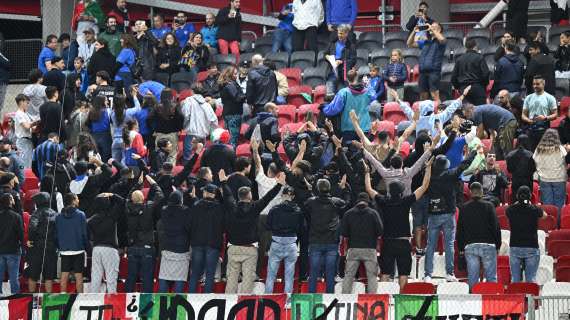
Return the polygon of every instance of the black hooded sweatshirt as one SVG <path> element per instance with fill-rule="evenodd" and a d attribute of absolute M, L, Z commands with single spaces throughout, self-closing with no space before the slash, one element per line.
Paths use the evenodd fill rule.
<path fill-rule="evenodd" d="M 50 195 L 46 192 L 41 192 L 33 196 L 33 200 L 37 208 L 31 216 L 28 229 L 28 237 L 29 241 L 33 242 L 33 250 L 37 249 L 39 253 L 44 247 L 48 250 L 55 252 L 57 245 L 55 220 L 58 213 L 50 208 Z"/>
<path fill-rule="evenodd" d="M 268 214 L 266 224 L 267 229 L 272 232 L 272 236 L 281 237 L 296 237 L 300 231 L 303 224 L 303 216 L 299 207 L 295 202 L 287 200 L 271 208 Z"/>
<path fill-rule="evenodd" d="M 221 249 L 223 243 L 224 221 L 225 209 L 223 204 L 216 199 L 204 198 L 195 203 L 191 210 L 191 220 L 192 222 L 190 236 L 190 242 L 193 247 L 207 247 L 217 249 Z"/>
<path fill-rule="evenodd" d="M 125 199 L 117 195 L 113 195 L 112 197 L 97 196 L 94 200 L 93 205 L 93 213 L 92 217 L 88 219 L 87 224 L 90 238 L 93 243 L 93 247 L 100 246 L 105 247 L 118 248 L 117 223 L 121 215 L 125 214 Z"/>
<path fill-rule="evenodd" d="M 274 72 L 266 66 L 262 65 L 254 67 L 249 71 L 246 91 L 247 103 L 254 107 L 254 114 L 256 114 L 263 111 L 264 106 L 269 102 L 274 102 L 278 94 L 278 89 L 276 77 Z"/>
<path fill-rule="evenodd" d="M 156 183 L 151 185 L 150 190 L 148 195 L 148 199 L 146 203 L 139 203 L 127 202 L 126 209 L 128 245 L 135 247 L 154 246 L 154 232 L 156 224 L 159 218 L 160 212 L 159 207 L 164 197 L 164 195 L 160 187 Z"/>
<path fill-rule="evenodd" d="M 23 221 L 21 215 L 16 212 L 11 208 L 6 207 L 2 207 L 0 210 L 0 219 L 3 221 L 0 225 L 0 254 L 19 254 L 24 240 Z"/>
<path fill-rule="evenodd" d="M 183 194 L 179 191 L 173 191 L 168 198 L 168 205 L 162 208 L 161 217 L 157 225 L 159 237 L 160 249 L 176 253 L 184 253 L 189 251 L 190 245 L 191 221 L 191 216 L 190 209 L 182 204 L 183 200 Z"/>
<path fill-rule="evenodd" d="M 334 244 L 338 243 L 338 231 L 341 219 L 347 209 L 348 203 L 340 198 L 332 197 L 328 194 L 321 194 L 321 195 L 313 197 L 307 200 L 304 205 L 304 213 L 309 226 L 309 244 Z"/>
<path fill-rule="evenodd" d="M 356 206 L 346 212 L 341 225 L 341 236 L 348 238 L 348 244 L 349 248 L 375 249 L 377 245 L 377 238 L 381 236 L 383 232 L 383 224 L 377 211 L 369 207 L 368 203 L 363 202 L 359 202 Z"/>

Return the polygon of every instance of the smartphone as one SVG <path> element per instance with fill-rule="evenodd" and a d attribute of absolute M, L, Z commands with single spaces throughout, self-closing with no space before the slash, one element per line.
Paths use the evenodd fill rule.
<path fill-rule="evenodd" d="M 420 27 L 419 25 L 419 30 L 421 31 L 425 31 L 429 29 L 429 26 L 427 25 L 421 25 Z"/>

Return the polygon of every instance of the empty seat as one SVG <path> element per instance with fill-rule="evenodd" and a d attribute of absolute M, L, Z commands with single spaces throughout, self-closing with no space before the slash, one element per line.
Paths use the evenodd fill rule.
<path fill-rule="evenodd" d="M 187 89 L 190 89 L 195 79 L 194 74 L 195 73 L 187 72 L 178 72 L 171 75 L 171 88 L 178 92 L 181 92 Z"/>
<path fill-rule="evenodd" d="M 455 65 L 454 63 L 445 63 L 442 65 L 441 76 L 441 81 L 451 81 L 452 74 L 454 69 Z M 444 101 L 444 99 L 441 100 Z"/>
<path fill-rule="evenodd" d="M 446 39 L 446 43 L 448 48 L 459 48 L 463 46 L 464 37 L 463 30 L 451 29 L 449 30 L 444 30 L 443 35 L 444 35 Z"/>
<path fill-rule="evenodd" d="M 321 104 L 325 102 L 326 91 L 326 87 L 325 85 L 321 85 L 314 88 L 313 102 L 319 104 Z"/>
<path fill-rule="evenodd" d="M 240 62 L 247 62 L 251 63 L 252 59 L 252 57 L 257 53 L 253 52 L 248 52 L 240 54 Z"/>
<path fill-rule="evenodd" d="M 316 66 L 319 67 L 324 68 L 328 71 L 331 67 L 329 62 L 327 61 L 325 57 L 328 53 L 327 53 L 324 51 L 319 51 L 317 55 L 316 62 Z"/>
<path fill-rule="evenodd" d="M 418 64 L 419 64 L 420 49 L 416 48 L 407 48 L 402 51 L 402 52 L 404 63 L 409 66 L 414 66 Z"/>
<path fill-rule="evenodd" d="M 369 56 L 369 50 L 365 49 L 357 49 L 357 66 L 365 66 L 368 64 Z"/>
<path fill-rule="evenodd" d="M 541 295 L 544 296 L 570 296 L 570 282 L 551 282 L 549 283 L 545 283 L 542 288 Z"/>
<path fill-rule="evenodd" d="M 540 290 L 539 286 L 535 283 L 521 282 L 517 282 L 519 283 L 512 283 L 508 285 L 505 291 L 506 294 L 522 294 L 529 295 L 538 296 L 540 292 Z"/>
<path fill-rule="evenodd" d="M 368 75 L 370 72 L 370 67 L 367 65 L 360 65 L 357 71 L 359 76 L 361 76 Z"/>
<path fill-rule="evenodd" d="M 398 31 L 396 32 L 390 32 L 385 35 L 385 39 L 384 46 L 385 48 L 394 49 L 401 48 L 405 48 L 406 46 L 407 39 L 409 34 L 405 31 Z"/>
<path fill-rule="evenodd" d="M 382 33 L 380 32 L 364 32 L 362 33 L 361 33 L 357 42 L 356 47 L 358 49 L 365 49 L 369 51 L 371 51 L 382 48 Z"/>
<path fill-rule="evenodd" d="M 305 122 L 306 116 L 307 118 L 307 113 L 312 112 L 314 116 L 313 120 L 314 118 L 315 120 L 320 112 L 319 108 L 319 104 L 304 104 L 306 105 L 302 105 L 297 109 L 297 113 L 298 121 L 301 122 Z"/>
<path fill-rule="evenodd" d="M 467 41 L 471 39 L 475 40 L 479 49 L 482 49 L 490 45 L 491 39 L 491 34 L 489 30 L 487 29 L 477 28 L 479 29 L 473 29 L 468 32 L 466 36 Z"/>
<path fill-rule="evenodd" d="M 249 143 L 245 143 L 237 146 L 236 151 L 236 156 L 239 157 L 244 157 L 248 158 L 251 157 L 251 147 Z"/>
<path fill-rule="evenodd" d="M 267 54 L 265 58 L 269 61 L 273 62 L 275 65 L 277 69 L 286 68 L 289 66 L 289 54 L 286 52 L 282 52 L 272 53 L 272 52 Z"/>
<path fill-rule="evenodd" d="M 553 241 L 549 241 L 547 245 L 547 249 L 548 255 L 553 256 L 551 257 L 557 258 L 564 255 L 570 255 L 570 240 L 551 240 Z"/>
<path fill-rule="evenodd" d="M 221 71 L 227 67 L 236 64 L 236 57 L 232 54 L 225 55 L 221 54 L 219 54 L 214 56 L 214 62 L 219 67 L 217 68 Z"/>
<path fill-rule="evenodd" d="M 240 52 L 252 52 L 253 48 L 253 41 L 250 39 L 243 38 L 240 43 Z"/>
<path fill-rule="evenodd" d="M 377 41 L 381 43 L 382 41 L 382 36 L 383 38 L 382 32 L 376 31 L 377 32 L 372 31 L 374 32 L 363 32 L 359 35 L 358 40 L 359 42 L 363 41 L 372 40 Z"/>
<path fill-rule="evenodd" d="M 324 85 L 326 82 L 327 75 L 327 71 L 325 68 L 319 67 L 310 67 L 312 68 L 308 68 L 303 71 L 303 84 L 309 86 L 313 88 L 319 85 Z"/>
<path fill-rule="evenodd" d="M 296 51 L 291 54 L 291 67 L 294 68 L 299 68 L 303 70 L 307 68 L 312 67 L 315 65 L 315 52 L 313 51 Z"/>
<path fill-rule="evenodd" d="M 475 294 L 504 294 L 504 288 L 503 284 L 495 282 L 479 282 L 474 285 L 472 289 L 472 293 Z"/>
<path fill-rule="evenodd" d="M 371 51 L 370 58 L 371 62 L 376 65 L 380 67 L 382 67 L 389 63 L 390 59 L 390 49 L 379 49 L 372 52 Z"/>
<path fill-rule="evenodd" d="M 281 127 L 286 124 L 290 123 L 295 122 L 296 115 L 296 111 L 297 107 L 293 105 L 282 105 L 278 106 L 278 123 L 279 127 Z"/>
<path fill-rule="evenodd" d="M 272 37 L 266 35 L 262 37 L 257 39 L 255 42 L 254 50 L 255 52 L 263 55 L 264 56 L 268 53 L 272 51 Z"/>
<path fill-rule="evenodd" d="M 290 87 L 289 89 L 289 93 L 287 97 L 287 103 L 292 105 L 299 106 L 307 103 L 311 103 L 313 101 L 307 100 L 306 96 L 310 97 L 312 93 L 312 88 L 309 86 L 304 85 L 302 86 L 298 86 Z"/>
<path fill-rule="evenodd" d="M 384 105 L 383 110 L 383 119 L 388 121 L 392 121 L 395 125 L 398 125 L 401 121 L 405 121 L 408 120 L 406 115 L 402 110 L 398 102 L 389 102 Z"/>
<path fill-rule="evenodd" d="M 437 294 L 452 294 L 456 295 L 469 294 L 469 287 L 467 283 L 461 282 L 447 282 L 439 284 L 438 283 L 437 290 Z"/>
<path fill-rule="evenodd" d="M 380 294 L 392 294 L 390 295 L 399 294 L 400 292 L 400 287 L 398 283 L 394 282 L 378 282 L 377 293 Z"/>
<path fill-rule="evenodd" d="M 422 282 L 409 282 L 411 283 L 407 283 L 401 291 L 401 294 L 435 294 L 435 287 L 432 283 Z"/>
<path fill-rule="evenodd" d="M 301 84 L 301 70 L 302 69 L 294 67 L 296 68 L 283 68 L 278 71 L 287 77 L 288 85 L 290 87 L 297 86 Z"/>
<path fill-rule="evenodd" d="M 570 267 L 557 267 L 556 270 L 556 281 L 559 282 L 569 282 L 570 280 Z"/>

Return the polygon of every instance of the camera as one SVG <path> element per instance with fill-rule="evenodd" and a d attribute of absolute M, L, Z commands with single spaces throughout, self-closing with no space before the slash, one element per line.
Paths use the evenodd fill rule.
<path fill-rule="evenodd" d="M 422 25 L 418 27 L 420 31 L 425 31 L 429 29 L 429 26 L 427 25 Z"/>
<path fill-rule="evenodd" d="M 176 17 L 175 19 L 174 17 L 174 21 L 176 24 L 180 24 L 180 25 L 185 23 L 185 19 L 184 18 Z"/>

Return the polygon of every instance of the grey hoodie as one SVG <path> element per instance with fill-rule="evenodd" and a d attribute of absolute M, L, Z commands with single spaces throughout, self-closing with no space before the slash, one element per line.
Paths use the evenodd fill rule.
<path fill-rule="evenodd" d="M 188 135 L 196 136 L 202 138 L 207 138 L 212 129 L 216 128 L 218 120 L 216 115 L 212 107 L 205 99 L 202 95 L 195 94 L 183 100 L 181 109 L 184 116 L 184 129 Z"/>

